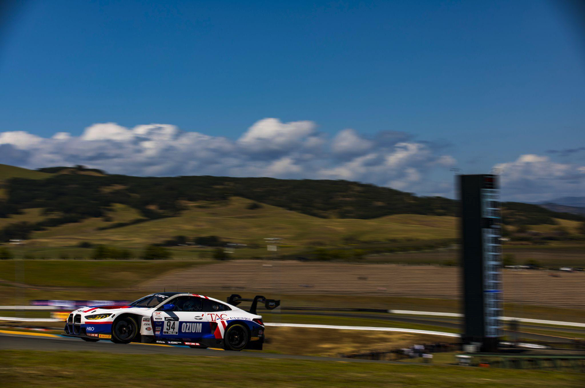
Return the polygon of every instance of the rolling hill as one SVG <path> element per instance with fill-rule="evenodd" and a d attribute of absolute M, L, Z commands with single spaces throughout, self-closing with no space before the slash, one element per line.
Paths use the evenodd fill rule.
<path fill-rule="evenodd" d="M 43 179 L 51 177 L 54 174 L 44 172 L 26 169 L 8 165 L 0 164 L 0 182 L 6 181 L 6 180 L 14 178 L 39 179 Z"/>
<path fill-rule="evenodd" d="M 34 171 L 1 165 L 2 178 L 0 189 L 4 190 L 4 197 L 0 202 L 0 240 L 5 241 L 12 238 L 35 239 L 47 245 L 67 245 L 81 240 L 137 245 L 149 242 L 157 242 L 179 235 L 199 236 L 216 235 L 235 241 L 258 242 L 270 235 L 278 235 L 304 244 L 345 239 L 373 240 L 389 238 L 442 239 L 455 237 L 457 201 L 439 197 L 420 197 L 393 189 L 346 181 L 316 180 L 284 180 L 268 178 L 243 178 L 192 176 L 163 178 L 114 175 L 81 167 L 55 167 Z M 503 203 L 504 222 L 511 225 L 556 225 L 559 219 L 581 222 L 585 217 L 548 210 L 536 205 L 517 203 Z"/>

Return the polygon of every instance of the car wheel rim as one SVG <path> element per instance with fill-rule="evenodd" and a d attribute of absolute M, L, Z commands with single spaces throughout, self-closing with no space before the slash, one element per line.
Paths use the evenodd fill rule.
<path fill-rule="evenodd" d="M 245 335 L 242 328 L 238 327 L 234 327 L 229 331 L 228 340 L 230 345 L 235 348 L 238 348 L 242 346 L 244 341 L 245 341 Z"/>
<path fill-rule="evenodd" d="M 116 326 L 116 336 L 121 340 L 126 340 L 131 339 L 131 337 L 134 331 L 134 328 L 131 322 L 130 322 L 123 320 L 124 321 L 119 321 L 117 325 Z"/>

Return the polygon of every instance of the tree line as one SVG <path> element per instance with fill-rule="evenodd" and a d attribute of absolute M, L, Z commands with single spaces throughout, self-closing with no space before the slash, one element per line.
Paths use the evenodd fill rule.
<path fill-rule="evenodd" d="M 40 180 L 13 178 L 3 183 L 6 198 L 0 201 L 0 218 L 23 213 L 28 208 L 42 208 L 46 219 L 35 223 L 12 224 L 0 230 L 0 241 L 29 238 L 32 232 L 93 217 L 107 218 L 114 204 L 124 204 L 139 211 L 142 218 L 125 223 L 114 224 L 106 228 L 113 228 L 160 218 L 176 216 L 186 209 L 186 202 L 208 201 L 219 202 L 225 201 L 234 196 L 250 199 L 256 203 L 250 210 L 258 209 L 267 204 L 321 218 L 346 218 L 369 219 L 398 214 L 456 216 L 458 212 L 458 201 L 440 197 L 422 197 L 392 189 L 342 180 L 288 180 L 268 178 L 239 178 L 206 176 L 162 177 L 136 177 L 120 175 L 95 176 L 91 175 L 63 174 Z M 554 218 L 585 221 L 585 217 L 571 214 L 554 212 L 536 205 L 508 202 L 502 204 L 504 224 L 513 225 L 554 224 Z M 42 169 L 48 172 L 58 172 L 61 167 Z"/>

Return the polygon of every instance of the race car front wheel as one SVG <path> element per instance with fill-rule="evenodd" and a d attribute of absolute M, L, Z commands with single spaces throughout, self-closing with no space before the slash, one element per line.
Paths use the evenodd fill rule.
<path fill-rule="evenodd" d="M 246 348 L 248 344 L 249 340 L 249 334 L 247 328 L 242 325 L 237 323 L 228 327 L 225 333 L 224 340 L 224 348 L 227 350 L 240 351 Z"/>
<path fill-rule="evenodd" d="M 128 316 L 122 316 L 115 321 L 112 327 L 112 342 L 119 343 L 130 343 L 135 338 L 138 333 L 138 326 L 136 322 L 132 317 Z"/>

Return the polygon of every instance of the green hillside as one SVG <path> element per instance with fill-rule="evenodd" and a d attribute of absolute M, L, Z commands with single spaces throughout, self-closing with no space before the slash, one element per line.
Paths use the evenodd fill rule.
<path fill-rule="evenodd" d="M 6 199 L 7 194 L 2 184 L 5 181 L 12 178 L 41 179 L 47 178 L 53 175 L 53 174 L 31 170 L 26 169 L 8 165 L 0 164 L 0 201 Z"/>
<path fill-rule="evenodd" d="M 100 218 L 89 218 L 81 222 L 62 225 L 33 233 L 31 237 L 45 246 L 55 246 L 74 245 L 82 241 L 139 247 L 152 242 L 159 243 L 178 235 L 190 236 L 218 236 L 226 241 L 254 244 L 263 244 L 265 237 L 281 237 L 287 245 L 303 246 L 319 244 L 336 244 L 345 239 L 352 239 L 366 241 L 409 238 L 425 240 L 454 238 L 456 233 L 456 221 L 454 217 L 417 215 L 396 215 L 367 220 L 355 219 L 324 219 L 303 214 L 268 205 L 264 205 L 257 209 L 249 209 L 254 202 L 243 198 L 234 197 L 217 204 L 195 203 L 175 217 L 169 217 L 117 228 L 98 230 L 109 224 Z M 128 215 L 129 209 L 117 204 L 117 211 L 111 212 L 112 218 L 118 219 Z"/>
<path fill-rule="evenodd" d="M 160 242 L 177 235 L 194 236 L 219 236 L 229 241 L 259 243 L 264 237 L 277 236 L 301 245 L 314 245 L 336 243 L 343 240 L 370 241 L 407 238 L 425 240 L 454 238 L 456 228 L 455 218 L 458 206 L 456 201 L 440 197 L 420 197 L 393 189 L 345 181 L 319 180 L 284 180 L 268 178 L 241 178 L 198 176 L 161 178 L 109 175 L 99 170 L 76 167 L 56 167 L 33 171 L 1 165 L 4 179 L 1 184 L 5 196 L 0 200 L 0 242 L 12 239 L 34 239 L 48 246 L 62 246 L 80 241 L 105 242 L 117 245 L 137 246 L 145 243 Z M 519 203 L 503 203 L 503 222 L 509 225 L 558 225 L 559 220 L 582 222 L 585 218 L 577 215 L 553 212 L 538 206 Z"/>
<path fill-rule="evenodd" d="M 53 174 L 37 171 L 1 164 L 0 165 L 0 182 L 13 178 L 39 179 L 43 179 L 51 177 Z"/>

